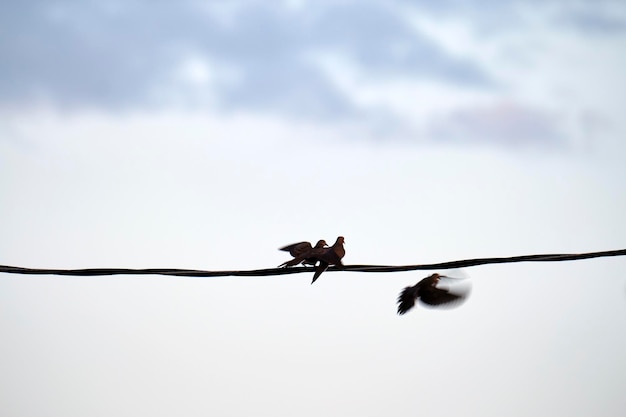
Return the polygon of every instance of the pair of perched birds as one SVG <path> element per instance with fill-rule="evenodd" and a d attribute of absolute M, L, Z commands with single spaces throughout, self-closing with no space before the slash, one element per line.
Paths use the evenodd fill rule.
<path fill-rule="evenodd" d="M 300 264 L 307 265 L 311 265 L 316 267 L 312 282 L 313 284 L 319 277 L 330 265 L 343 266 L 341 259 L 345 256 L 344 241 L 344 237 L 339 236 L 333 246 L 328 247 L 325 240 L 319 240 L 313 248 L 310 242 L 298 242 L 279 249 L 288 252 L 294 257 L 292 260 L 282 263 L 279 267 L 285 267 L 294 266 Z"/>
<path fill-rule="evenodd" d="M 452 292 L 447 288 L 442 288 L 437 286 L 442 278 L 450 278 L 436 273 L 421 280 L 413 286 L 406 287 L 397 298 L 398 307 L 397 311 L 400 316 L 412 309 L 418 300 L 426 305 L 435 307 L 458 304 L 467 298 L 467 290 Z M 343 266 L 342 259 L 345 255 L 344 242 L 344 237 L 339 236 L 333 246 L 329 247 L 324 240 L 319 240 L 314 247 L 310 242 L 298 242 L 279 249 L 288 252 L 293 256 L 292 260 L 283 263 L 278 267 L 288 267 L 300 264 L 315 266 L 315 272 L 312 280 L 313 284 L 330 265 Z"/>

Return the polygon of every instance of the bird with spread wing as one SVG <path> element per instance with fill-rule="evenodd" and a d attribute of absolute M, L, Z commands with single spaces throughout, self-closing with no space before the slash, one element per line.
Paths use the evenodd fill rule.
<path fill-rule="evenodd" d="M 401 316 L 413 308 L 417 300 L 421 301 L 423 304 L 434 307 L 446 306 L 451 307 L 464 301 L 467 297 L 469 290 L 466 288 L 458 288 L 458 292 L 451 292 L 449 288 L 442 288 L 437 286 L 442 278 L 451 278 L 435 273 L 423 279 L 413 286 L 406 287 L 399 295 L 397 300 L 398 306 L 397 313 Z"/>
<path fill-rule="evenodd" d="M 293 259 L 298 258 L 302 255 L 307 253 L 315 249 L 321 249 L 327 247 L 326 241 L 322 239 L 318 241 L 316 245 L 312 247 L 311 243 L 306 241 L 295 243 L 281 248 L 278 250 L 290 252 L 288 253 L 295 258 Z M 302 259 L 301 263 L 304 265 L 310 265 L 314 266 L 318 262 L 317 258 L 312 257 Z"/>

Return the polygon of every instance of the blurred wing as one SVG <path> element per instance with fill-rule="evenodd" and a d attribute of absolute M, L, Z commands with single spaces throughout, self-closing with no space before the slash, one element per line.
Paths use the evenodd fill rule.
<path fill-rule="evenodd" d="M 404 314 L 414 307 L 417 296 L 417 286 L 410 287 L 406 287 L 399 295 L 397 299 L 398 306 L 397 310 L 397 314 L 402 315 Z"/>
<path fill-rule="evenodd" d="M 455 280 L 455 281 L 462 280 L 466 280 L 470 278 L 470 275 L 463 269 L 457 269 L 459 268 L 455 269 L 446 270 L 444 275 L 441 277 L 442 279 Z"/>
<path fill-rule="evenodd" d="M 431 306 L 445 306 L 452 307 L 463 302 L 467 297 L 467 293 L 463 292 L 457 293 L 453 293 L 446 289 L 439 288 L 432 286 L 423 288 L 420 292 L 420 299 L 422 303 Z"/>
<path fill-rule="evenodd" d="M 317 260 L 321 261 L 325 261 L 323 255 L 329 248 L 312 248 L 307 251 L 303 253 L 298 255 L 293 259 L 282 264 L 278 266 L 283 267 L 294 266 L 299 264 L 306 259 L 309 264 L 313 263 L 314 264 Z"/>
<path fill-rule="evenodd" d="M 292 256 L 297 257 L 311 250 L 312 248 L 310 242 L 298 242 L 281 248 L 278 250 L 289 252 Z"/>

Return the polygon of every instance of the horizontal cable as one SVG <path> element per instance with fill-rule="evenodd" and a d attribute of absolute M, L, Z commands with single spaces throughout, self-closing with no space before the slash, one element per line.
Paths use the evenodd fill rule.
<path fill-rule="evenodd" d="M 316 269 L 312 267 L 277 268 L 234 271 L 215 271 L 180 269 L 154 268 L 142 269 L 108 268 L 69 269 L 42 269 L 17 267 L 0 265 L 0 273 L 32 275 L 92 276 L 121 275 L 157 275 L 195 277 L 251 276 L 263 276 L 282 275 L 308 272 L 312 272 Z M 372 272 L 381 273 L 420 270 L 440 270 L 469 267 L 488 264 L 527 262 L 547 262 L 566 261 L 605 257 L 622 256 L 626 255 L 626 249 L 576 254 L 551 254 L 469 259 L 430 264 L 398 266 L 370 265 L 346 265 L 342 267 L 330 267 L 327 271 Z"/>

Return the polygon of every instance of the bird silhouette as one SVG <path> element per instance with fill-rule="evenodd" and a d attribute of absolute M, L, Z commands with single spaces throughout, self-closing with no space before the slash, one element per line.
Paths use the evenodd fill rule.
<path fill-rule="evenodd" d="M 313 248 L 303 253 L 291 260 L 280 265 L 280 267 L 288 267 L 300 264 L 303 260 L 308 259 L 319 261 L 317 266 L 311 283 L 314 283 L 319 277 L 330 265 L 343 266 L 342 259 L 345 255 L 344 242 L 344 237 L 339 236 L 336 241 L 331 247 Z"/>
<path fill-rule="evenodd" d="M 309 252 L 313 249 L 320 249 L 328 246 L 324 239 L 318 241 L 314 248 L 312 247 L 310 242 L 300 242 L 288 245 L 279 249 L 280 250 L 289 252 L 291 256 L 295 258 L 299 258 L 300 256 Z M 317 263 L 317 259 L 310 257 L 312 258 L 305 258 L 300 262 L 304 265 L 313 265 L 313 266 Z"/>
<path fill-rule="evenodd" d="M 397 301 L 398 305 L 397 314 L 402 315 L 412 309 L 418 299 L 423 303 L 430 306 L 452 305 L 464 301 L 467 296 L 468 290 L 464 288 L 457 293 L 452 293 L 449 289 L 436 287 L 441 278 L 450 278 L 436 273 L 421 280 L 413 286 L 406 287 L 399 295 Z"/>

